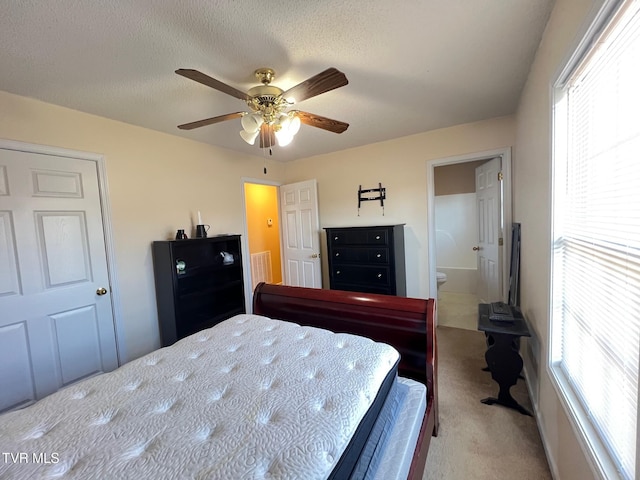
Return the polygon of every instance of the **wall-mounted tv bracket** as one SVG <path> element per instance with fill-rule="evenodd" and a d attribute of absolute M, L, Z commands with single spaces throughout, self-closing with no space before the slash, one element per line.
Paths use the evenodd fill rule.
<path fill-rule="evenodd" d="M 382 214 L 384 217 L 384 201 L 386 198 L 386 188 L 379 183 L 379 188 L 367 189 L 363 190 L 361 185 L 359 185 L 358 194 L 358 216 L 360 215 L 360 211 L 361 203 L 365 201 L 375 201 L 379 200 L 382 210 Z"/>

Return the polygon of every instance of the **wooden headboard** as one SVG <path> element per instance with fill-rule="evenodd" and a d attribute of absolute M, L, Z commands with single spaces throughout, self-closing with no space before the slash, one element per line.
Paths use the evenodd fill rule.
<path fill-rule="evenodd" d="M 419 439 L 424 445 L 421 462 L 426 461 L 426 452 L 431 434 L 436 435 L 438 426 L 437 403 L 437 351 L 435 321 L 435 299 L 421 299 L 335 290 L 315 289 L 259 283 L 255 290 L 253 301 L 253 313 L 309 326 L 325 328 L 335 332 L 357 334 L 394 346 L 401 355 L 399 374 L 427 385 L 427 413 L 423 424 L 424 438 Z"/>

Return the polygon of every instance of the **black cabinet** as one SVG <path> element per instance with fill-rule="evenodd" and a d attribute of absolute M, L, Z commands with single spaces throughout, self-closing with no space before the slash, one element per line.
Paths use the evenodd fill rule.
<path fill-rule="evenodd" d="M 331 289 L 377 293 L 402 296 L 406 296 L 406 283 L 404 241 L 404 224 L 386 226 L 325 228 L 327 236 L 328 263 Z"/>
<path fill-rule="evenodd" d="M 157 303 L 162 346 L 168 346 L 180 339 L 198 331 L 212 326 L 234 315 L 245 312 L 245 306 L 240 235 L 223 235 L 214 237 L 167 241 L 154 241 L 152 247 Z"/>

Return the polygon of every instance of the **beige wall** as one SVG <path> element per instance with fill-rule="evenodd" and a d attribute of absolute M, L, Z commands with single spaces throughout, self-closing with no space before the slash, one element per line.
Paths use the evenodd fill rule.
<path fill-rule="evenodd" d="M 408 296 L 427 298 L 429 290 L 429 271 L 427 245 L 427 161 L 437 159 L 491 150 L 513 145 L 515 138 L 515 125 L 513 117 L 508 116 L 495 119 L 437 130 L 330 154 L 296 161 L 286 165 L 286 179 L 288 183 L 314 178 L 318 180 L 318 190 L 321 227 L 395 224 L 405 223 L 405 241 Z M 363 202 L 358 217 L 357 200 L 358 185 L 362 185 L 362 189 L 377 188 L 379 181 L 386 190 L 384 217 L 378 201 Z M 328 285 L 325 277 L 324 284 Z"/>
<path fill-rule="evenodd" d="M 525 348 L 525 367 L 539 415 L 539 424 L 556 478 L 564 480 L 587 480 L 594 476 L 581 450 L 549 377 L 546 365 L 548 356 L 549 334 L 549 292 L 551 236 L 550 228 L 551 184 L 550 176 L 551 114 L 550 86 L 556 72 L 571 48 L 582 23 L 588 15 L 594 2 L 590 0 L 557 0 L 522 95 L 517 116 L 517 137 L 514 155 L 514 220 L 522 223 L 521 280 L 521 305 L 534 330 L 534 337 Z"/>
<path fill-rule="evenodd" d="M 448 165 L 438 166 L 434 168 L 434 196 L 470 193 L 475 193 L 476 189 L 475 178 L 475 169 L 488 160 L 479 160 L 477 161 L 459 163 Z"/>
<path fill-rule="evenodd" d="M 265 178 L 278 182 L 283 176 L 283 165 L 271 162 L 266 177 L 262 172 L 264 160 L 260 156 L 252 157 L 213 147 L 208 145 L 17 96 L 0 91 L 0 138 L 101 154 L 105 156 L 111 207 L 123 327 L 119 333 L 125 344 L 123 360 L 130 360 L 160 347 L 150 244 L 155 240 L 174 238 L 176 229 L 185 228 L 190 232 L 193 217 L 200 210 L 204 222 L 211 225 L 209 233 L 242 233 L 244 229 L 242 177 Z"/>

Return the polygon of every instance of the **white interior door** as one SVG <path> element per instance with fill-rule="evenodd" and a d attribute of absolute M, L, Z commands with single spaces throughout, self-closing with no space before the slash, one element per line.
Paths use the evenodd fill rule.
<path fill-rule="evenodd" d="M 299 286 L 315 288 L 321 288 L 322 284 L 320 258 L 319 219 L 317 193 L 317 183 L 315 179 L 281 186 L 281 217 L 283 232 L 283 248 L 284 284 L 292 286 Z"/>
<path fill-rule="evenodd" d="M 0 412 L 26 405 L 80 379 L 118 367 L 113 314 L 109 286 L 96 162 L 57 156 L 0 149 L 0 286 Z"/>
<path fill-rule="evenodd" d="M 501 290 L 502 272 L 499 240 L 501 236 L 500 208 L 501 202 L 501 187 L 499 176 L 501 169 L 501 158 L 495 158 L 476 168 L 476 190 L 478 218 L 478 283 L 477 294 L 481 303 L 488 303 L 502 300 Z"/>

